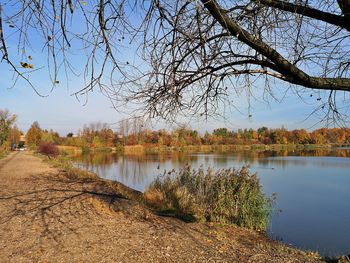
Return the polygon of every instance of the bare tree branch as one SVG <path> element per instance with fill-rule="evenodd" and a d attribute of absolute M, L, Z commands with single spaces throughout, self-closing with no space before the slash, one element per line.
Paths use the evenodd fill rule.
<path fill-rule="evenodd" d="M 23 78 L 35 91 L 37 87 L 31 82 L 38 69 L 28 69 L 28 51 L 47 52 L 47 68 L 53 90 L 64 76 L 68 85 L 70 76 L 82 75 L 85 82 L 72 93 L 79 98 L 97 89 L 105 95 L 116 109 L 142 109 L 150 115 L 173 119 L 179 114 L 206 116 L 218 113 L 223 106 L 232 105 L 232 98 L 245 95 L 251 105 L 251 98 L 280 100 L 275 91 L 283 86 L 304 100 L 311 93 L 318 93 L 314 107 L 333 118 L 346 117 L 348 113 L 350 84 L 350 0 L 309 1 L 305 0 L 204 0 L 198 1 L 180 0 L 176 1 L 162 0 L 93 0 L 89 1 L 67 0 L 7 0 L 2 2 L 0 13 L 0 48 L 3 60 L 15 74 L 15 79 Z M 81 72 L 73 67 L 76 58 L 85 64 Z M 11 45 L 17 41 L 17 55 Z M 39 48 L 36 43 L 44 43 Z"/>
<path fill-rule="evenodd" d="M 331 13 L 322 11 L 308 6 L 307 5 L 295 4 L 284 1 L 272 0 L 256 0 L 254 1 L 273 8 L 277 8 L 281 10 L 295 13 L 315 19 L 338 26 L 347 30 L 350 31 L 350 26 L 349 22 L 346 17 L 347 16 L 336 15 Z M 347 13 L 343 12 L 344 15 Z M 343 2 L 348 2 L 347 0 Z"/>
<path fill-rule="evenodd" d="M 235 36 L 241 41 L 245 43 L 274 63 L 279 70 L 289 76 L 286 80 L 294 84 L 302 85 L 311 88 L 331 90 L 341 90 L 350 91 L 350 78 L 322 78 L 312 77 L 307 74 L 291 63 L 273 48 L 254 36 L 234 22 L 220 7 L 215 0 L 202 0 L 202 2 L 216 20 L 234 36 Z"/>

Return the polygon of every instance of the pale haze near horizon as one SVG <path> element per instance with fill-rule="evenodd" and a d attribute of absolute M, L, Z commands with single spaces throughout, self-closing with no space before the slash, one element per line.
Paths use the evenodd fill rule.
<path fill-rule="evenodd" d="M 118 130 L 118 121 L 131 117 L 126 114 L 116 111 L 112 106 L 111 102 L 98 91 L 89 94 L 87 103 L 82 97 L 80 102 L 71 94 L 73 89 L 60 86 L 56 87 L 47 97 L 39 97 L 30 87 L 26 87 L 19 85 L 11 88 L 12 83 L 11 79 L 5 79 L 1 78 L 0 83 L 1 87 L 0 92 L 0 109 L 7 109 L 18 116 L 17 125 L 24 133 L 34 121 L 38 121 L 42 129 L 52 129 L 58 132 L 63 136 L 70 132 L 76 133 L 86 125 L 96 122 L 111 124 L 110 127 L 116 131 Z M 234 130 L 241 128 L 252 128 L 256 129 L 263 126 L 271 128 L 279 128 L 283 126 L 288 129 L 295 129 L 299 128 L 312 129 L 319 126 L 312 126 L 318 122 L 315 117 L 305 121 L 305 119 L 312 111 L 312 106 L 306 104 L 291 96 L 284 99 L 281 103 L 273 102 L 268 104 L 255 101 L 251 103 L 250 118 L 249 116 L 247 99 L 243 96 L 237 100 L 239 111 L 235 110 L 221 109 L 224 117 L 201 119 L 180 117 L 177 123 L 185 123 L 190 127 L 197 130 L 202 134 L 206 131 L 211 131 L 216 128 L 223 127 Z M 164 128 L 170 129 L 176 127 L 176 123 L 167 123 L 163 121 L 153 120 L 149 128 L 157 129 Z M 3 77 L 6 70 L 0 66 L 0 73 Z M 46 85 L 49 86 L 49 80 Z"/>

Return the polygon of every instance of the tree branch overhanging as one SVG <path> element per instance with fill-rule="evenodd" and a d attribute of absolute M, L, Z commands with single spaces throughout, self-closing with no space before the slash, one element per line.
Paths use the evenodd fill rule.
<path fill-rule="evenodd" d="M 85 69 L 81 72 L 85 82 L 74 94 L 78 96 L 92 92 L 96 88 L 102 91 L 113 103 L 123 107 L 131 101 L 142 105 L 151 112 L 165 116 L 174 115 L 183 110 L 196 111 L 201 108 L 205 111 L 210 111 L 210 107 L 219 109 L 219 103 L 233 94 L 245 94 L 249 97 L 256 86 L 259 93 L 267 93 L 274 97 L 274 88 L 284 82 L 296 92 L 306 87 L 327 94 L 336 91 L 350 91 L 350 50 L 349 19 L 350 0 L 301 1 L 261 0 L 206 0 L 196 1 L 180 0 L 176 1 L 164 0 L 141 1 L 111 0 L 93 0 L 89 1 L 67 0 L 52 1 L 38 0 L 5 0 L 5 7 L 12 6 L 14 10 L 8 9 L 4 16 L 5 36 L 10 36 L 20 32 L 17 50 L 17 56 L 12 54 L 14 49 L 2 35 L 0 47 L 4 62 L 8 62 L 16 76 L 33 79 L 30 72 L 17 66 L 21 56 L 29 58 L 23 50 L 30 50 L 32 38 L 43 37 L 45 44 L 41 48 L 48 53 L 48 68 L 54 68 L 49 74 L 52 82 L 56 83 L 61 69 L 70 71 L 71 65 L 69 55 L 82 48 L 86 54 Z M 127 53 L 132 53 L 133 57 L 125 57 Z M 130 52 L 130 48 L 135 48 L 135 52 Z"/>
<path fill-rule="evenodd" d="M 337 0 L 339 6 L 342 11 L 343 15 L 344 15 L 344 19 L 347 25 L 347 26 L 348 31 L 350 27 L 350 0 Z"/>
<path fill-rule="evenodd" d="M 350 78 L 328 78 L 314 77 L 310 76 L 296 66 L 291 63 L 273 48 L 244 29 L 240 26 L 223 11 L 224 9 L 220 7 L 215 0 L 201 0 L 203 4 L 214 18 L 220 23 L 222 27 L 229 31 L 232 35 L 264 56 L 278 67 L 282 71 L 286 73 L 286 79 L 291 83 L 304 86 L 309 88 L 325 90 L 339 90 L 350 91 Z"/>
<path fill-rule="evenodd" d="M 312 18 L 321 21 L 331 24 L 350 31 L 350 24 L 347 17 L 347 14 L 343 12 L 344 16 L 342 16 L 326 12 L 307 6 L 308 5 L 295 4 L 283 1 L 275 0 L 254 0 L 256 3 L 273 8 L 276 8 L 281 10 L 298 14 Z M 348 2 L 347 0 L 343 2 Z"/>

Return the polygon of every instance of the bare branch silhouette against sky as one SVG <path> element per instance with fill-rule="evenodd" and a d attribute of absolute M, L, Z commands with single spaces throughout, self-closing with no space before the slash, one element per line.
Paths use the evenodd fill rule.
<path fill-rule="evenodd" d="M 319 116 L 319 121 L 329 125 L 346 125 L 349 108 L 350 75 L 349 71 L 350 59 L 349 22 L 350 0 L 307 1 L 250 0 L 240 1 L 158 1 L 141 1 L 111 0 L 78 1 L 8 0 L 1 4 L 0 33 L 2 60 L 14 74 L 13 83 L 30 86 L 34 91 L 43 96 L 63 84 L 70 86 L 71 79 L 78 76 L 82 83 L 71 92 L 79 99 L 95 90 L 101 91 L 116 109 L 140 110 L 150 116 L 174 121 L 179 115 L 204 117 L 223 115 L 226 107 L 241 110 L 241 106 L 234 98 L 247 98 L 248 104 L 246 116 L 251 117 L 251 107 L 255 101 L 282 101 L 286 93 L 300 99 L 301 103 L 313 104 L 313 109 L 308 113 Z M 37 82 L 43 73 L 50 77 L 43 90 Z"/>

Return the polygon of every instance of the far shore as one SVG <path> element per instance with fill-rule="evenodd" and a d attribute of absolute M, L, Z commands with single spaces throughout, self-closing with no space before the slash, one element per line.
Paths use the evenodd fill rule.
<path fill-rule="evenodd" d="M 200 152 L 204 153 L 223 152 L 244 151 L 248 150 L 261 151 L 268 151 L 291 150 L 308 150 L 329 149 L 341 147 L 349 147 L 349 145 L 329 144 L 261 144 L 239 145 L 234 145 L 230 144 L 224 145 L 196 145 L 174 146 L 168 146 L 155 144 L 153 145 L 144 145 L 140 144 L 138 145 L 130 145 L 111 147 L 84 147 L 61 145 L 58 146 L 61 152 L 66 152 L 70 154 L 77 154 L 85 152 L 118 152 L 126 154 L 135 154 L 158 153 L 181 152 Z"/>

